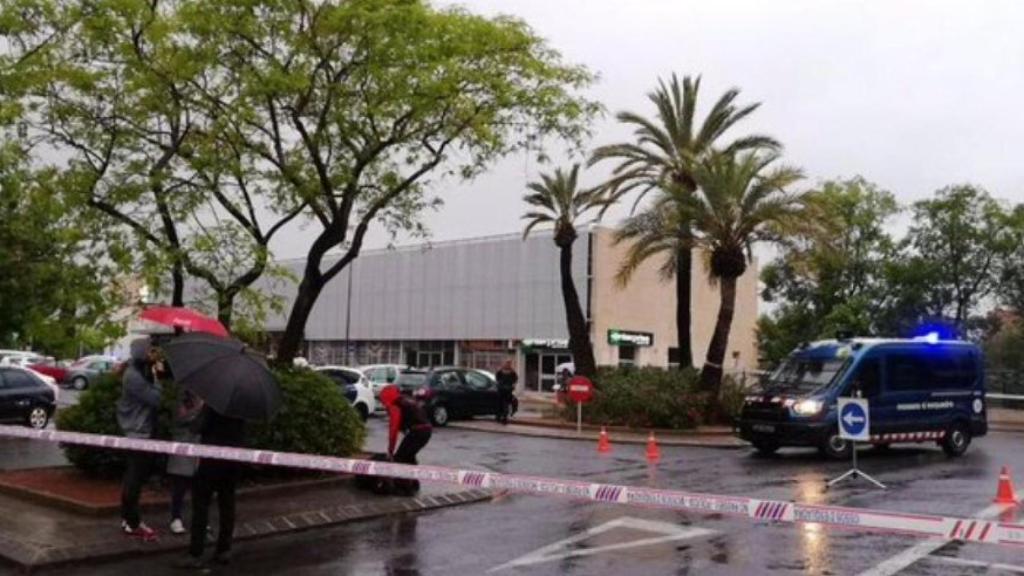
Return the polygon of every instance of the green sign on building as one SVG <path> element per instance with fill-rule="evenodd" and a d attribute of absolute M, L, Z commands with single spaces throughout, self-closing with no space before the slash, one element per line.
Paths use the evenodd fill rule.
<path fill-rule="evenodd" d="M 608 332 L 608 344 L 616 346 L 628 346 L 649 347 L 653 345 L 654 339 L 653 333 L 629 331 L 617 329 L 610 329 Z"/>

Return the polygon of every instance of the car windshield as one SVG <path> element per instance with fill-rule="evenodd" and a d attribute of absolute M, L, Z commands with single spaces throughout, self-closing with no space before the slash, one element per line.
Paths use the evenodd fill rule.
<path fill-rule="evenodd" d="M 767 390 L 783 390 L 801 392 L 810 392 L 826 386 L 833 382 L 846 366 L 846 359 L 829 359 L 802 357 L 790 357 L 763 381 L 763 387 Z"/>
<path fill-rule="evenodd" d="M 422 372 L 404 372 L 398 377 L 396 384 L 402 387 L 420 387 L 426 382 L 426 374 Z"/>

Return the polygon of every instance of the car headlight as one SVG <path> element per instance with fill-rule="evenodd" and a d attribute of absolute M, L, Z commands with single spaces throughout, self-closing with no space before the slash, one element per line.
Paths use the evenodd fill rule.
<path fill-rule="evenodd" d="M 807 416 L 815 415 L 821 412 L 824 404 L 821 400 L 803 400 L 802 401 L 796 402 L 793 407 L 793 411 L 798 415 Z"/>

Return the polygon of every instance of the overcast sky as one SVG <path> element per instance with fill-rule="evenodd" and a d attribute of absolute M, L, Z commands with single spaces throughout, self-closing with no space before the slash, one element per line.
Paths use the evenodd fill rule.
<path fill-rule="evenodd" d="M 632 0 L 465 0 L 456 3 L 480 14 L 512 14 L 525 20 L 570 62 L 583 64 L 601 76 L 589 95 L 606 105 L 609 113 L 595 124 L 593 145 L 627 140 L 631 132 L 615 123 L 613 113 L 626 109 L 653 116 L 645 96 L 663 75 L 703 74 L 701 101 L 706 105 L 732 85 L 741 89 L 742 102 L 762 101 L 762 108 L 733 134 L 763 131 L 784 142 L 786 161 L 806 170 L 809 185 L 823 179 L 862 175 L 894 193 L 903 203 L 923 198 L 944 185 L 969 181 L 983 186 L 996 196 L 1014 202 L 1024 201 L 1024 115 L 1019 106 L 1024 94 L 1024 1 L 876 0 L 872 1 L 772 0 L 728 1 Z M 522 231 L 523 187 L 542 170 L 551 170 L 520 155 L 503 161 L 473 183 L 443 182 L 433 187 L 447 205 L 426 217 L 436 241 Z M 278 258 L 303 256 L 312 239 L 310 230 L 293 229 L 274 246 Z M 595 184 L 605 172 L 594 169 L 584 179 Z M 369 246 L 382 248 L 388 241 L 378 233 Z M 548 151 L 557 159 L 561 152 L 556 146 Z"/>

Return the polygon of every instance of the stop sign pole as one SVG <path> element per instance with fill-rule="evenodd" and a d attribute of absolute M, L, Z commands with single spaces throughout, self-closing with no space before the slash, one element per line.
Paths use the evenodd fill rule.
<path fill-rule="evenodd" d="M 575 376 L 568 381 L 568 397 L 577 404 L 577 434 L 582 434 L 582 405 L 592 400 L 593 394 L 593 384 L 590 379 L 584 376 Z"/>

